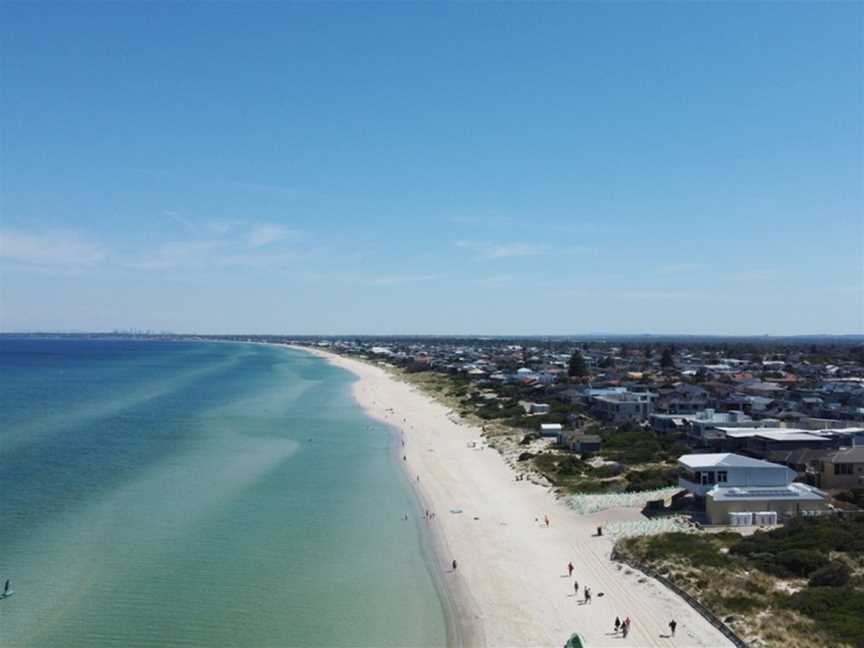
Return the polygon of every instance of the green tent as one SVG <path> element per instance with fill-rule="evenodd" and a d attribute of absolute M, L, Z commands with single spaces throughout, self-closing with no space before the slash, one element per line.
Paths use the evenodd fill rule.
<path fill-rule="evenodd" d="M 574 633 L 568 640 L 563 648 L 586 648 L 586 644 L 584 640 L 578 633 Z"/>

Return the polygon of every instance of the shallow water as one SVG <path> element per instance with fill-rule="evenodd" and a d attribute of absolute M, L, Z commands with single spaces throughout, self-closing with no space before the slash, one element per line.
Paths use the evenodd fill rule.
<path fill-rule="evenodd" d="M 443 645 L 446 641 L 443 609 L 421 549 L 418 527 L 400 517 L 416 508 L 394 457 L 392 432 L 368 419 L 350 397 L 351 375 L 303 352 L 259 345 L 125 341 L 3 339 L 0 343 L 0 578 L 11 578 L 17 595 L 0 602 L 0 645 L 98 646 L 103 645 L 386 646 Z"/>

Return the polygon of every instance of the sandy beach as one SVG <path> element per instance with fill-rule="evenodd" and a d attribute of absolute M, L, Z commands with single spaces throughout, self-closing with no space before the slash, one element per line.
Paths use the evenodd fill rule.
<path fill-rule="evenodd" d="M 581 633 L 589 647 L 611 646 L 724 647 L 732 644 L 684 601 L 657 582 L 609 560 L 613 541 L 594 535 L 598 524 L 640 517 L 636 509 L 622 509 L 581 516 L 556 499 L 548 488 L 526 481 L 516 481 L 514 472 L 493 448 L 484 448 L 480 430 L 452 418 L 445 407 L 378 367 L 360 361 L 317 350 L 306 349 L 357 375 L 353 390 L 356 400 L 371 416 L 398 429 L 404 442 L 404 470 L 435 518 L 420 520 L 441 559 L 441 577 L 452 596 L 458 630 L 454 640 L 468 646 L 562 646 L 573 632 Z M 626 640 L 612 629 L 615 617 L 631 618 L 631 630 Z M 673 619 L 678 622 L 676 637 L 669 637 L 668 622 Z M 584 587 L 592 589 L 591 603 L 583 602 Z M 576 567 L 571 578 L 567 573 L 568 561 Z M 579 584 L 579 596 L 574 595 L 574 580 Z"/>

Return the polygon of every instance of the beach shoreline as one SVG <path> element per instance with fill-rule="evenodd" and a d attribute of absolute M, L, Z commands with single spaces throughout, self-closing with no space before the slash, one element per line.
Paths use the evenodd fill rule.
<path fill-rule="evenodd" d="M 394 428 L 406 447 L 397 446 L 404 472 L 422 507 L 435 514 L 434 520 L 425 519 L 424 510 L 418 523 L 429 551 L 448 623 L 448 644 L 466 646 L 562 646 L 575 631 L 584 637 L 588 646 L 618 646 L 623 638 L 611 628 L 615 616 L 634 620 L 627 642 L 635 646 L 687 646 L 713 648 L 732 644 L 682 599 L 652 579 L 610 560 L 613 540 L 593 535 L 597 526 L 612 521 L 637 520 L 640 516 L 637 509 L 624 509 L 579 516 L 544 486 L 516 480 L 514 471 L 497 451 L 487 447 L 480 429 L 452 417 L 447 408 L 379 366 L 319 349 L 293 346 L 348 371 L 358 379 L 352 384 L 352 396 L 370 417 Z M 668 637 L 667 623 L 674 618 L 679 627 L 675 638 Z M 590 603 L 584 601 L 582 593 L 587 585 L 594 592 Z M 566 572 L 568 561 L 576 567 L 571 578 Z M 575 595 L 574 580 L 579 582 L 579 595 Z M 452 570 L 451 561 L 457 559 L 458 567 Z"/>

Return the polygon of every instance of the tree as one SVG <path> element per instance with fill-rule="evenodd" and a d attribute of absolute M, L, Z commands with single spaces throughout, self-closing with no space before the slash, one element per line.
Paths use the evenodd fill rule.
<path fill-rule="evenodd" d="M 665 369 L 670 368 L 674 368 L 675 365 L 674 360 L 673 351 L 671 347 L 668 347 L 663 350 L 661 358 L 660 363 L 661 368 Z"/>
<path fill-rule="evenodd" d="M 587 367 L 583 357 L 579 350 L 575 350 L 572 354 L 569 362 L 568 375 L 572 378 L 576 378 L 586 376 L 588 373 Z"/>

